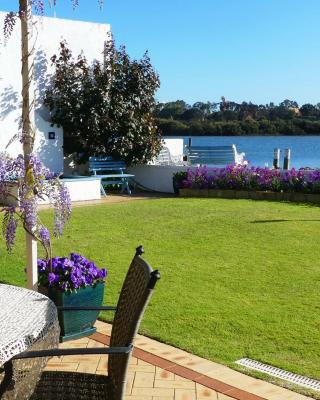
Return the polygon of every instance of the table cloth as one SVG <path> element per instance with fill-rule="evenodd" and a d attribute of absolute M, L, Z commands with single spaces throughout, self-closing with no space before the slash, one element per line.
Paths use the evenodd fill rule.
<path fill-rule="evenodd" d="M 57 314 L 57 310 L 53 302 L 48 298 L 34 291 L 10 285 L 0 284 L 0 367 L 14 356 L 24 351 L 36 350 L 53 348 L 58 346 L 60 329 Z M 47 358 L 38 358 L 34 359 L 14 360 L 13 365 L 14 369 L 13 384 L 3 398 L 7 400 L 16 399 L 21 400 L 28 399 L 34 388 L 42 370 L 46 363 Z M 4 377 L 0 375 L 0 381 Z"/>

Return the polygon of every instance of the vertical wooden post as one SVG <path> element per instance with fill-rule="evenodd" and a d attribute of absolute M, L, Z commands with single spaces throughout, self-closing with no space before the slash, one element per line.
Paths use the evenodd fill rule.
<path fill-rule="evenodd" d="M 27 276 L 27 286 L 28 288 L 36 291 L 38 290 L 37 285 L 38 280 L 37 263 L 37 243 L 30 234 L 26 233 L 26 242 Z"/>
<path fill-rule="evenodd" d="M 291 149 L 285 149 L 284 152 L 284 159 L 283 168 L 284 170 L 288 170 L 290 167 L 291 153 Z"/>
<path fill-rule="evenodd" d="M 280 149 L 277 148 L 275 149 L 274 150 L 273 166 L 275 169 L 279 169 L 280 167 Z"/>
<path fill-rule="evenodd" d="M 23 149 L 25 168 L 27 172 L 30 161 L 30 155 L 32 154 L 34 141 L 34 133 L 32 127 L 32 122 L 34 122 L 34 93 L 29 89 L 32 87 L 33 73 L 33 62 L 29 44 L 31 31 L 30 27 L 31 21 L 31 6 L 29 0 L 19 0 L 19 14 L 21 26 L 21 44 L 22 66 L 21 72 L 22 80 L 22 122 L 23 144 Z M 26 233 L 26 248 L 27 270 L 27 282 L 28 288 L 37 290 L 37 243 L 30 234 Z M 25 181 L 27 185 L 27 176 L 25 176 Z"/>

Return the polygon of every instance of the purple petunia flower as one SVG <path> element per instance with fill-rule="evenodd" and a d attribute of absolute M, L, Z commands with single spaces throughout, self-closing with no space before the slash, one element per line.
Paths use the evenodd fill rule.
<path fill-rule="evenodd" d="M 102 268 L 98 273 L 99 277 L 102 279 L 103 279 L 107 276 L 107 272 L 105 268 Z"/>
<path fill-rule="evenodd" d="M 52 286 L 53 286 L 56 281 L 57 283 L 58 278 L 59 280 L 58 276 L 51 272 L 49 272 L 48 277 L 49 285 Z"/>
<path fill-rule="evenodd" d="M 38 259 L 37 264 L 39 273 L 45 272 L 47 268 L 47 264 L 45 260 Z"/>
<path fill-rule="evenodd" d="M 55 257 L 47 261 L 45 260 L 38 260 L 39 282 L 43 285 L 57 288 L 63 290 L 76 290 L 88 286 L 93 286 L 99 282 L 103 282 L 107 276 L 107 272 L 105 268 L 99 269 L 95 264 L 79 254 L 71 253 L 70 258 L 64 257 Z"/>

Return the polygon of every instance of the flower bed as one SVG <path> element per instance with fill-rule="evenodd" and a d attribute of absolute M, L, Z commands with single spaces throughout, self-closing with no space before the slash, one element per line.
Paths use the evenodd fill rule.
<path fill-rule="evenodd" d="M 215 168 L 199 167 L 195 169 L 189 169 L 185 179 L 181 182 L 180 196 L 198 197 L 239 198 L 245 199 L 286 201 L 305 202 L 320 203 L 320 170 L 298 170 L 293 169 L 286 171 L 274 170 L 266 168 L 230 165 L 224 168 Z"/>
<path fill-rule="evenodd" d="M 221 189 L 247 191 L 263 191 L 316 194 L 320 193 L 320 170 L 311 170 L 309 171 L 292 169 L 287 171 L 266 168 L 230 165 L 224 168 L 215 168 L 199 167 L 195 169 L 188 169 L 187 176 L 182 182 L 182 188 L 187 189 Z"/>

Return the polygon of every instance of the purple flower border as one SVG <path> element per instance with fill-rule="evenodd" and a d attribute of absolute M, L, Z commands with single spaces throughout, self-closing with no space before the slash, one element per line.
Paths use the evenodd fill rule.
<path fill-rule="evenodd" d="M 194 169 L 190 168 L 187 173 L 187 178 L 182 181 L 182 188 L 211 189 L 229 189 L 234 190 L 257 191 L 291 192 L 310 193 L 320 193 L 320 170 L 312 170 L 308 171 L 292 169 L 286 171 L 275 169 L 247 166 L 229 165 L 223 168 L 218 168 L 198 167 Z"/>

